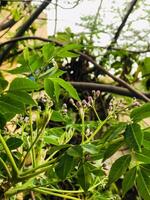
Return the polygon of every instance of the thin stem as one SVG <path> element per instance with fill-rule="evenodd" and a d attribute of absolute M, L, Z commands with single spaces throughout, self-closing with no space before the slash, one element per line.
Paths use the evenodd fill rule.
<path fill-rule="evenodd" d="M 49 191 L 48 191 L 44 189 L 40 189 L 37 188 L 33 189 L 36 193 L 37 192 L 44 194 L 51 195 L 63 198 L 68 199 L 77 200 L 81 200 L 78 198 L 74 197 L 63 194 L 56 193 Z"/>
<path fill-rule="evenodd" d="M 8 178 L 11 179 L 12 177 L 8 167 L 7 166 L 1 157 L 0 156 L 0 161 L 3 166 L 5 169 L 8 175 Z"/>
<path fill-rule="evenodd" d="M 85 129 L 85 125 L 84 116 L 85 118 L 84 113 L 84 109 L 81 107 L 79 111 L 80 113 L 82 124 L 82 129 L 81 133 L 82 137 L 82 143 L 84 143 Z"/>
<path fill-rule="evenodd" d="M 73 190 L 67 190 L 55 189 L 49 188 L 39 187 L 39 189 L 42 189 L 53 192 L 66 193 L 71 193 L 69 194 L 74 193 L 72 194 L 78 193 L 76 194 L 81 193 L 85 192 L 82 190 L 75 190 L 77 191 Z"/>
<path fill-rule="evenodd" d="M 27 157 L 29 153 L 35 144 L 38 140 L 41 135 L 46 127 L 47 124 L 50 119 L 51 115 L 52 115 L 52 111 L 49 111 L 49 114 L 43 125 L 37 134 L 37 135 L 35 139 L 28 150 L 21 164 L 21 168 L 22 168 Z"/>
<path fill-rule="evenodd" d="M 33 143 L 34 137 L 33 129 L 32 122 L 32 111 L 30 106 L 30 114 L 29 115 L 30 125 L 31 139 L 31 145 Z M 35 162 L 36 164 L 35 159 L 35 152 L 34 145 L 31 152 L 32 156 L 31 155 L 32 159 L 32 164 L 34 168 L 35 166 Z"/>
<path fill-rule="evenodd" d="M 19 172 L 18 167 L 17 166 L 11 153 L 11 152 L 8 147 L 4 139 L 1 134 L 0 132 L 0 141 L 2 144 L 9 159 L 13 169 L 15 172 L 18 178 Z"/>
<path fill-rule="evenodd" d="M 52 160 L 43 164 L 36 167 L 28 170 L 24 172 L 23 171 L 20 175 L 20 177 L 23 176 L 27 175 L 34 172 L 39 169 L 43 168 L 50 165 L 55 162 L 56 162 L 56 158 Z"/>
<path fill-rule="evenodd" d="M 91 135 L 84 143 L 87 143 L 91 141 L 100 130 L 104 124 L 108 121 L 109 118 L 107 118 L 103 121 L 101 121 L 101 122 L 98 126 L 97 128 Z"/>
<path fill-rule="evenodd" d="M 33 172 L 33 173 L 22 176 L 20 176 L 18 177 L 20 181 L 27 179 L 32 178 L 44 172 L 49 168 L 52 166 L 49 165 L 45 167 L 44 167 L 38 171 L 37 172 Z"/>

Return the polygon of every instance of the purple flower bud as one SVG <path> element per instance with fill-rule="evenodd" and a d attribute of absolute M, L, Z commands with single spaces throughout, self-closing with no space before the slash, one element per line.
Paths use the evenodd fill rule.
<path fill-rule="evenodd" d="M 85 99 L 82 101 L 82 105 L 84 106 L 88 104 L 87 103 Z"/>
<path fill-rule="evenodd" d="M 80 101 L 77 101 L 76 104 L 76 105 L 79 109 L 82 105 Z"/>
<path fill-rule="evenodd" d="M 96 91 L 95 93 L 95 90 L 92 90 L 92 94 L 95 95 Z"/>
<path fill-rule="evenodd" d="M 100 95 L 100 90 L 97 90 L 96 93 L 96 97 L 99 97 Z"/>
<path fill-rule="evenodd" d="M 92 96 L 88 96 L 88 102 L 90 105 L 93 101 L 93 100 Z"/>

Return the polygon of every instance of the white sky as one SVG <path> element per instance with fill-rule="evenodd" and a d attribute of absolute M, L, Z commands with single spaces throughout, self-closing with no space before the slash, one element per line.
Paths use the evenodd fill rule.
<path fill-rule="evenodd" d="M 66 27 L 70 27 L 73 32 L 81 32 L 86 30 L 76 24 L 82 23 L 81 22 L 80 17 L 82 16 L 91 15 L 95 15 L 96 13 L 101 0 L 81 0 L 81 1 L 78 6 L 72 9 L 65 9 L 65 10 L 59 7 L 58 6 L 58 10 L 57 31 L 64 31 Z M 124 15 L 126 11 L 127 10 L 122 10 L 124 2 L 127 6 L 131 1 L 132 0 L 103 0 L 102 6 L 100 14 L 103 19 L 103 23 L 106 25 L 111 24 L 115 22 L 113 26 L 117 28 L 120 25 L 121 19 Z M 145 19 L 133 22 L 136 18 L 140 16 L 144 16 L 143 9 L 144 11 L 143 5 L 141 0 L 140 8 L 140 12 L 138 11 L 134 12 L 134 16 L 132 13 L 129 18 L 132 22 L 132 27 L 137 31 L 141 31 L 141 34 L 143 34 L 143 30 L 150 28 L 148 23 Z M 50 4 L 49 8 L 47 9 L 48 21 L 48 34 L 51 35 L 54 33 L 55 14 L 55 10 L 54 5 Z M 101 34 L 101 38 L 99 39 L 98 44 L 103 46 L 107 46 L 111 40 L 111 34 Z M 68 1 L 63 0 L 59 0 L 58 3 L 65 7 L 70 7 L 72 4 L 70 6 L 64 3 Z M 114 6 L 116 10 L 117 9 L 118 9 L 118 13 L 114 15 L 111 9 L 113 9 L 112 6 Z M 124 29 L 127 33 L 127 36 L 133 32 L 128 33 L 128 28 Z M 148 2 L 149 4 L 149 10 L 150 8 L 150 0 L 144 0 L 144 2 Z M 116 17 L 114 20 L 115 15 Z"/>

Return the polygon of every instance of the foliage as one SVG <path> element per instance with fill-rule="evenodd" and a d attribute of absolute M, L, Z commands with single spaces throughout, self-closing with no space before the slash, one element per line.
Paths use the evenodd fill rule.
<path fill-rule="evenodd" d="M 150 200 L 150 131 L 149 124 L 146 126 L 146 121 L 150 116 L 150 103 L 140 100 L 108 93 L 97 90 L 77 88 L 78 92 L 73 85 L 74 81 L 81 83 L 90 82 L 102 83 L 102 76 L 106 82 L 108 78 L 92 64 L 92 68 L 89 61 L 81 54 L 91 55 L 90 58 L 98 62 L 93 41 L 87 35 L 75 35 L 69 28 L 64 32 L 60 32 L 46 42 L 30 44 L 20 40 L 18 47 L 11 50 L 12 55 L 19 49 L 21 51 L 13 56 L 16 63 L 15 67 L 1 70 L 0 85 L 0 193 L 0 199 L 17 199 L 20 194 L 24 200 L 29 198 L 42 200 L 47 198 L 56 199 L 89 199 L 93 200 L 102 199 L 128 199 L 128 195 L 132 192 L 135 199 L 141 198 L 145 200 Z M 110 83 L 115 85 L 114 81 L 117 76 L 122 80 L 127 82 L 124 86 L 128 83 L 133 86 L 136 82 L 141 84 L 141 79 L 145 86 L 150 77 L 146 76 L 149 72 L 149 57 L 145 57 L 141 62 L 139 55 L 123 50 L 110 49 L 100 62 L 108 71 L 113 68 L 114 72 Z M 6 72 L 13 76 L 13 80 L 8 82 L 4 75 Z M 12 14 L 16 21 L 20 13 L 14 11 Z M 131 73 L 133 64 L 140 64 L 133 73 Z M 133 97 L 135 94 L 132 89 L 132 87 L 128 87 Z M 12 63 L 12 57 L 6 61 Z M 88 20 L 87 25 L 91 25 L 89 17 Z M 59 41 L 64 42 L 61 46 Z M 142 72 L 142 77 L 138 77 Z"/>

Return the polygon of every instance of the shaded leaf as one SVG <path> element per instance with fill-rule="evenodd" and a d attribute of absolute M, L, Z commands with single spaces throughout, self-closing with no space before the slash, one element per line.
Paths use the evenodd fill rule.
<path fill-rule="evenodd" d="M 49 97 L 53 98 L 54 96 L 54 86 L 53 82 L 49 79 L 44 79 L 44 88 Z"/>
<path fill-rule="evenodd" d="M 128 171 L 125 175 L 122 183 L 123 195 L 124 196 L 126 192 L 130 189 L 131 189 L 134 184 L 134 183 L 136 176 L 136 167 L 134 167 Z"/>
<path fill-rule="evenodd" d="M 24 142 L 20 139 L 15 137 L 10 137 L 12 138 L 7 139 L 6 143 L 8 146 L 10 150 L 12 150 L 16 149 L 22 145 L 23 143 Z"/>
<path fill-rule="evenodd" d="M 67 82 L 60 78 L 51 78 L 49 79 L 56 82 L 68 92 L 70 96 L 77 100 L 81 100 L 80 99 L 76 90 L 71 84 Z"/>
<path fill-rule="evenodd" d="M 118 142 L 114 144 L 110 144 L 104 154 L 104 158 L 103 161 L 107 159 L 113 155 L 124 143 L 125 142 L 118 141 Z"/>
<path fill-rule="evenodd" d="M 8 85 L 8 81 L 7 81 L 4 79 L 0 77 L 0 92 L 1 92 L 6 89 L 6 88 Z"/>
<path fill-rule="evenodd" d="M 142 152 L 140 153 L 136 152 L 135 155 L 137 160 L 146 164 L 150 164 L 150 150 L 146 149 L 142 149 Z"/>
<path fill-rule="evenodd" d="M 142 133 L 140 125 L 139 125 L 135 123 L 128 125 L 126 129 L 124 134 L 126 143 L 127 143 L 130 148 L 132 149 L 141 151 L 141 147 L 143 140 L 143 133 Z"/>
<path fill-rule="evenodd" d="M 68 154 L 65 153 L 61 158 L 58 163 L 55 169 L 55 171 L 57 175 L 61 180 L 65 180 L 66 178 L 69 174 L 72 168 L 74 162 L 73 157 L 68 155 Z"/>
<path fill-rule="evenodd" d="M 145 104 L 138 108 L 136 108 L 131 112 L 130 117 L 132 118 L 134 122 L 138 122 L 145 118 L 150 117 L 150 103 L 145 103 Z"/>
<path fill-rule="evenodd" d="M 116 160 L 113 164 L 110 171 L 109 176 L 109 180 L 108 184 L 110 184 L 118 180 L 126 171 L 129 165 L 131 160 L 131 156 L 128 154 L 129 155 L 125 155 Z"/>
<path fill-rule="evenodd" d="M 141 196 L 144 200 L 150 200 L 150 178 L 149 173 L 147 173 L 143 170 L 140 168 L 139 167 L 137 181 L 137 185 L 138 191 Z"/>
<path fill-rule="evenodd" d="M 28 105 L 36 105 L 35 101 L 34 101 L 28 93 L 24 91 L 11 91 L 7 93 L 7 96 L 17 100 L 18 101 Z"/>
<path fill-rule="evenodd" d="M 78 170 L 77 176 L 78 180 L 79 183 L 82 188 L 85 192 L 88 191 L 89 188 L 91 184 L 92 179 L 90 171 L 88 166 L 85 162 L 84 164 L 81 164 Z"/>

